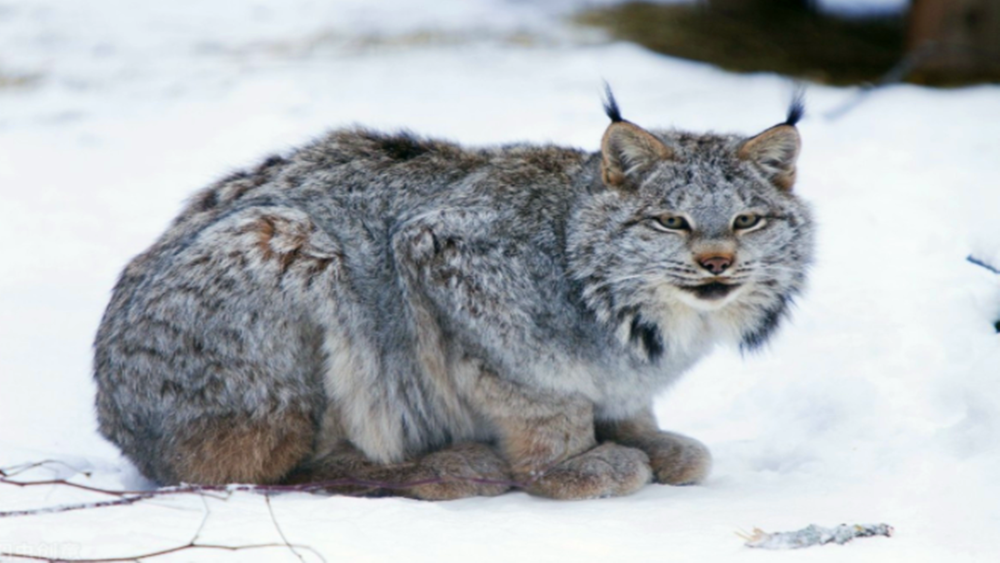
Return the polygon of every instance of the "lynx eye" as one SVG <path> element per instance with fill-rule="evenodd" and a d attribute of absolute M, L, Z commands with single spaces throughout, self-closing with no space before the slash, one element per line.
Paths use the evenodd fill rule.
<path fill-rule="evenodd" d="M 688 222 L 684 217 L 673 215 L 664 215 L 653 218 L 655 224 L 663 230 L 676 231 L 690 231 L 690 226 Z"/>
<path fill-rule="evenodd" d="M 737 230 L 746 230 L 757 226 L 762 222 L 762 217 L 759 215 L 751 213 L 744 214 L 741 214 L 736 216 L 733 222 L 733 228 Z"/>

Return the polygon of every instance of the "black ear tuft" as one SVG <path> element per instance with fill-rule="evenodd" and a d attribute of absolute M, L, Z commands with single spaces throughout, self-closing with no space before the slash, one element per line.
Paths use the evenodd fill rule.
<path fill-rule="evenodd" d="M 605 88 L 605 97 L 603 105 L 606 114 L 614 124 L 623 121 L 620 110 L 615 99 L 611 87 L 606 81 L 604 84 Z"/>
<path fill-rule="evenodd" d="M 795 126 L 801 119 L 805 112 L 804 96 L 805 92 L 804 87 L 798 86 L 795 91 L 792 98 L 784 125 Z"/>

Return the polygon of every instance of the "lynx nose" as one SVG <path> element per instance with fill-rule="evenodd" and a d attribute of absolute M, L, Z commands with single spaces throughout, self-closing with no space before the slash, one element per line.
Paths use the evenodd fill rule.
<path fill-rule="evenodd" d="M 732 265 L 733 261 L 733 257 L 730 255 L 709 255 L 696 258 L 699 265 L 712 273 L 717 275 L 722 273 Z"/>

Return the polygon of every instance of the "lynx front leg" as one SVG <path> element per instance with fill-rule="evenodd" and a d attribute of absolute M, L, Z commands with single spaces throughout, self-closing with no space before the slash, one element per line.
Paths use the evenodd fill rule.
<path fill-rule="evenodd" d="M 625 495 L 636 491 L 651 480 L 648 455 L 637 449 L 609 443 L 598 446 L 595 439 L 592 406 L 586 399 L 576 397 L 527 395 L 516 386 L 492 376 L 483 376 L 479 394 L 500 435 L 501 450 L 511 466 L 511 474 L 530 494 L 559 499 L 582 499 Z"/>
<path fill-rule="evenodd" d="M 469 373 L 456 378 L 472 408 L 490 422 L 514 476 L 533 495 L 570 499 L 623 495 L 633 492 L 652 479 L 647 456 L 643 451 L 613 444 L 597 447 L 591 402 L 569 391 L 547 393 L 539 388 L 559 375 L 532 372 L 559 350 L 550 349 L 557 344 L 546 342 L 542 319 L 567 313 L 559 301 L 565 282 L 555 262 L 533 251 L 508 229 L 509 221 L 492 209 L 449 208 L 428 213 L 411 220 L 394 235 L 393 247 L 412 302 L 421 304 L 446 322 L 455 348 L 475 353 L 476 359 L 465 358 L 472 363 L 482 362 L 496 372 L 469 365 Z M 497 374 L 523 374 L 520 385 Z"/>
<path fill-rule="evenodd" d="M 596 432 L 599 440 L 613 442 L 640 449 L 648 454 L 653 470 L 655 482 L 673 485 L 686 485 L 699 483 L 706 478 L 711 468 L 711 455 L 706 446 L 694 439 L 680 434 L 659 430 L 652 412 L 648 411 L 633 418 L 619 421 L 604 421 L 596 423 Z"/>

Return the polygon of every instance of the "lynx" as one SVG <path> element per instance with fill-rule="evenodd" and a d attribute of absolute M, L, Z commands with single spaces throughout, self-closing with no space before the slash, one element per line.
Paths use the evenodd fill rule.
<path fill-rule="evenodd" d="M 580 499 L 630 494 L 651 482 L 679 485 L 703 481 L 712 465 L 708 448 L 692 438 L 658 429 L 651 400 L 720 342 L 755 348 L 768 340 L 803 286 L 812 251 L 812 226 L 807 206 L 792 193 L 801 138 L 795 126 L 803 112 L 800 99 L 792 103 L 785 121 L 751 137 L 648 130 L 624 119 L 609 89 L 604 107 L 611 121 L 596 153 L 558 146 L 522 144 L 472 149 L 407 133 L 387 134 L 359 128 L 335 131 L 314 142 L 220 181 L 196 194 L 158 242 L 130 262 L 118 281 L 96 337 L 94 371 L 100 429 L 147 477 L 160 483 L 353 483 L 353 493 L 439 499 L 501 494 L 513 486 L 549 498 Z"/>

